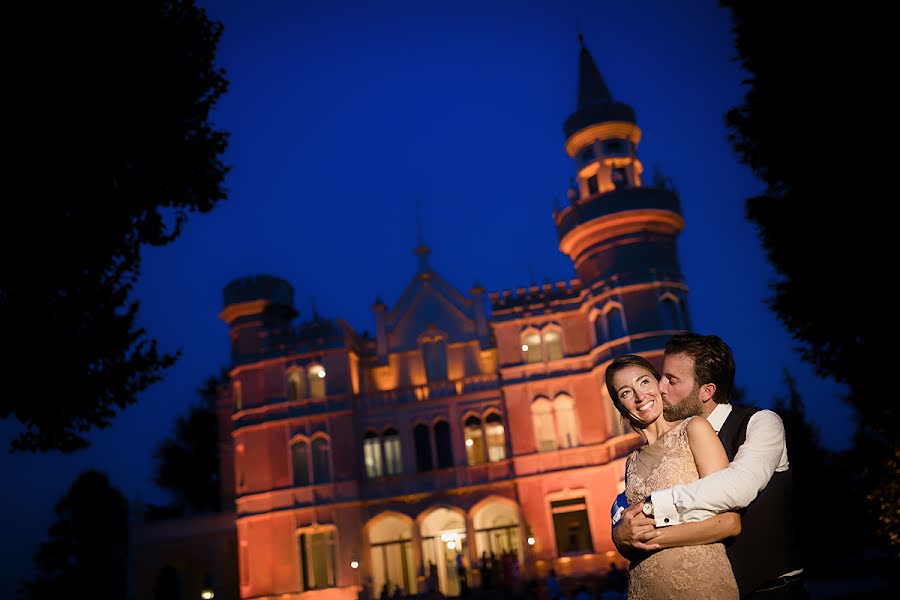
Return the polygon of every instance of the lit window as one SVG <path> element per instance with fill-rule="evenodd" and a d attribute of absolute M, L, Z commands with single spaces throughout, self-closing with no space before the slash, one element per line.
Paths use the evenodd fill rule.
<path fill-rule="evenodd" d="M 545 331 L 543 338 L 545 350 L 548 360 L 558 360 L 563 358 L 561 339 L 559 331 L 550 329 L 552 330 Z"/>
<path fill-rule="evenodd" d="M 321 365 L 313 365 L 308 369 L 309 393 L 311 398 L 324 398 L 326 395 L 326 371 Z"/>
<path fill-rule="evenodd" d="M 578 440 L 576 430 L 576 423 L 574 407 L 574 401 L 571 397 L 562 395 L 556 398 L 553 403 L 559 446 L 563 448 L 570 448 L 578 445 Z"/>
<path fill-rule="evenodd" d="M 465 421 L 464 431 L 467 459 L 468 465 L 477 465 L 484 462 L 484 448 L 481 421 L 478 417 L 472 416 Z"/>
<path fill-rule="evenodd" d="M 240 381 L 234 381 L 232 387 L 234 408 L 238 411 L 242 410 L 243 406 L 242 386 Z"/>
<path fill-rule="evenodd" d="M 549 400 L 545 398 L 539 398 L 532 403 L 532 415 L 538 450 L 542 452 L 555 450 L 557 447 L 555 429 L 553 418 L 553 407 Z"/>
<path fill-rule="evenodd" d="M 382 468 L 381 445 L 378 436 L 373 432 L 367 432 L 364 437 L 364 459 L 367 477 L 370 478 L 380 477 L 383 473 Z"/>
<path fill-rule="evenodd" d="M 330 530 L 323 532 L 303 532 L 298 537 L 298 541 L 301 564 L 303 590 L 321 589 L 335 586 L 335 551 L 334 530 Z"/>
<path fill-rule="evenodd" d="M 289 373 L 287 383 L 289 400 L 293 401 L 302 399 L 304 395 L 303 377 L 300 371 L 294 370 Z"/>
<path fill-rule="evenodd" d="M 402 473 L 402 462 L 400 441 L 397 431 L 392 428 L 385 431 L 383 440 L 384 448 L 386 472 L 389 475 L 396 475 Z"/>
<path fill-rule="evenodd" d="M 530 331 L 522 336 L 522 349 L 526 363 L 542 362 L 541 336 L 535 331 Z"/>
<path fill-rule="evenodd" d="M 485 429 L 488 451 L 488 460 L 492 462 L 503 460 L 506 458 L 505 445 L 505 430 L 499 415 L 495 413 L 491 413 L 485 420 Z"/>

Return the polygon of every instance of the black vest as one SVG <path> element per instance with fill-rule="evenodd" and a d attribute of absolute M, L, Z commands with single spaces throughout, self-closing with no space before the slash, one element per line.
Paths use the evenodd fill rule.
<path fill-rule="evenodd" d="M 791 522 L 791 502 L 792 478 L 789 470 L 775 473 L 754 501 L 740 512 L 742 533 L 726 542 L 726 548 L 742 599 L 766 582 L 800 567 L 795 560 L 793 528 Z M 756 407 L 734 407 L 719 432 L 719 437 L 725 448 L 729 461 L 733 460 L 740 446 L 745 441 L 748 421 L 760 409 Z"/>

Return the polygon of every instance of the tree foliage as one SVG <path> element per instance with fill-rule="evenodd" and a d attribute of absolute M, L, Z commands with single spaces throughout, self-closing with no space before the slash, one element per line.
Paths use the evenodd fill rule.
<path fill-rule="evenodd" d="M 847 531 L 845 519 L 834 519 L 834 515 L 842 514 L 848 509 L 846 492 L 847 484 L 844 474 L 829 465 L 829 453 L 822 445 L 818 428 L 808 421 L 805 404 L 799 392 L 795 379 L 786 368 L 783 375 L 787 393 L 786 397 L 776 399 L 774 410 L 782 419 L 785 429 L 788 454 L 793 483 L 793 525 L 799 552 L 805 568 L 817 572 L 828 556 L 834 554 L 833 541 L 842 538 Z M 821 523 L 830 523 L 829 528 L 823 528 Z M 816 502 L 808 502 L 809 498 L 816 498 Z"/>
<path fill-rule="evenodd" d="M 56 520 L 49 528 L 50 540 L 41 545 L 33 557 L 37 573 L 35 579 L 25 584 L 24 592 L 27 600 L 46 600 L 73 597 L 88 597 L 100 600 L 119 600 L 126 595 L 128 519 L 128 503 L 124 496 L 111 485 L 106 475 L 95 470 L 87 470 L 81 474 L 55 506 Z"/>
<path fill-rule="evenodd" d="M 5 389 L 0 402 L 0 418 L 15 417 L 24 427 L 12 444 L 13 450 L 70 452 L 87 446 L 86 432 L 109 426 L 116 413 L 136 401 L 137 395 L 162 377 L 179 353 L 164 353 L 136 320 L 138 305 L 130 296 L 140 273 L 142 247 L 167 245 L 178 237 L 190 213 L 210 211 L 225 195 L 223 183 L 227 169 L 221 161 L 228 134 L 213 128 L 209 120 L 214 105 L 227 88 L 224 71 L 213 63 L 222 28 L 190 0 L 97 0 L 75 3 L 24 3 L 15 8 L 30 13 L 12 21 L 26 28 L 29 43 L 14 63 L 13 100 L 15 166 L 12 177 L 24 194 L 5 203 L 4 222 L 8 225 L 0 239 L 0 323 L 6 351 L 1 367 Z"/>
<path fill-rule="evenodd" d="M 210 376 L 197 392 L 201 401 L 191 406 L 186 416 L 176 418 L 173 435 L 161 442 L 155 453 L 156 464 L 154 481 L 162 489 L 170 493 L 174 500 L 173 504 L 163 507 L 151 507 L 147 514 L 152 519 L 155 515 L 172 516 L 221 510 L 218 450 L 218 424 L 216 410 L 217 389 L 228 379 L 225 370 L 218 376 Z"/>
<path fill-rule="evenodd" d="M 868 439 L 875 454 L 869 456 L 868 465 L 877 465 L 900 448 L 897 402 L 886 401 L 874 373 L 889 356 L 882 353 L 894 345 L 888 324 L 895 313 L 893 297 L 884 287 L 894 277 L 885 264 L 893 250 L 893 221 L 882 212 L 897 193 L 893 175 L 897 153 L 894 145 L 900 131 L 900 72 L 893 19 L 887 6 L 868 2 L 865 8 L 834 5 L 746 0 L 722 0 L 721 5 L 731 10 L 737 56 L 748 76 L 745 100 L 725 115 L 731 141 L 740 157 L 766 185 L 765 193 L 747 200 L 746 211 L 777 274 L 770 305 L 796 341 L 801 352 L 819 374 L 847 385 L 849 402 L 857 412 L 860 435 Z M 897 474 L 867 466 L 870 490 L 882 486 Z"/>

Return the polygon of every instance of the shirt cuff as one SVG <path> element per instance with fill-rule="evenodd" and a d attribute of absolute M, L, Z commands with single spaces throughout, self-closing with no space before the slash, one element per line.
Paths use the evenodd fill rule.
<path fill-rule="evenodd" d="M 674 501 L 672 490 L 672 489 L 653 492 L 651 496 L 655 521 L 657 527 L 664 527 L 680 523 Z"/>

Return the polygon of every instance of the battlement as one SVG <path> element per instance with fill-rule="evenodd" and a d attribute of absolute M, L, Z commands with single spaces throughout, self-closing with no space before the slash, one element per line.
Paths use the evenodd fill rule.
<path fill-rule="evenodd" d="M 508 290 L 490 293 L 489 297 L 491 301 L 492 311 L 508 309 L 518 306 L 525 306 L 557 300 L 565 300 L 578 297 L 582 291 L 583 287 L 581 281 L 576 278 L 569 281 L 559 281 L 555 283 L 547 283 L 539 285 L 533 285 L 526 288 L 517 288 L 514 293 Z"/>
<path fill-rule="evenodd" d="M 293 298 L 294 292 L 293 287 L 285 280 L 271 275 L 260 274 L 238 278 L 232 281 L 224 289 L 224 307 L 249 302 L 264 300 L 272 304 L 280 305 L 293 308 Z"/>

